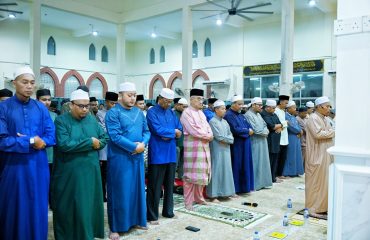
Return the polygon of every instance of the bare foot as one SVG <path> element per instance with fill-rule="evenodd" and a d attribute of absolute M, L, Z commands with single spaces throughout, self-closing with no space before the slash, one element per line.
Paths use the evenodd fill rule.
<path fill-rule="evenodd" d="M 185 208 L 190 211 L 194 211 L 194 207 L 192 205 L 188 206 L 185 205 Z"/>
<path fill-rule="evenodd" d="M 144 226 L 137 225 L 133 227 L 140 230 L 148 230 L 148 227 Z"/>
<path fill-rule="evenodd" d="M 114 240 L 120 240 L 120 235 L 118 233 L 114 232 L 110 232 L 109 239 Z"/>
<path fill-rule="evenodd" d="M 202 205 L 207 205 L 209 204 L 205 201 L 200 201 L 202 202 L 197 202 L 197 204 Z"/>
<path fill-rule="evenodd" d="M 233 195 L 229 197 L 232 198 L 236 199 L 241 197 L 240 196 L 236 194 Z"/>
<path fill-rule="evenodd" d="M 152 225 L 159 225 L 159 221 L 149 221 L 148 223 Z"/>
<path fill-rule="evenodd" d="M 310 217 L 311 216 L 315 218 L 323 219 L 327 220 L 327 214 L 312 213 L 310 213 Z"/>
<path fill-rule="evenodd" d="M 282 179 L 276 178 L 276 183 L 282 183 L 284 181 Z"/>
<path fill-rule="evenodd" d="M 211 202 L 215 203 L 219 203 L 220 202 L 217 198 L 213 198 L 212 200 L 211 198 Z"/>

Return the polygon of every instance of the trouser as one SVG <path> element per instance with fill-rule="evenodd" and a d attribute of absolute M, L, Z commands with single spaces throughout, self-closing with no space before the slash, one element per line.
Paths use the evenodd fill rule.
<path fill-rule="evenodd" d="M 154 221 L 158 220 L 158 214 L 159 203 L 161 195 L 163 184 L 164 190 L 163 203 L 162 216 L 169 218 L 174 217 L 173 208 L 173 191 L 174 181 L 175 177 L 176 163 L 169 163 L 165 164 L 149 164 L 148 169 L 147 197 L 147 221 Z"/>
<path fill-rule="evenodd" d="M 306 150 L 306 146 L 301 146 L 302 156 L 303 162 L 303 166 L 305 170 L 305 162 Z"/>
<path fill-rule="evenodd" d="M 184 191 L 184 196 L 185 206 L 188 207 L 192 206 L 193 202 L 200 203 L 205 202 L 205 200 L 203 194 L 204 185 L 201 185 L 190 183 L 186 181 L 184 181 L 184 187 L 183 185 Z"/>
<path fill-rule="evenodd" d="M 177 160 L 177 174 L 179 175 L 177 175 L 179 179 L 182 179 L 183 178 L 183 174 L 184 170 L 183 171 L 184 157 L 184 147 L 178 147 L 176 148 Z"/>
<path fill-rule="evenodd" d="M 272 182 L 276 182 L 277 170 L 278 163 L 279 153 L 272 153 L 270 152 L 269 154 L 270 164 L 272 180 Z"/>
<path fill-rule="evenodd" d="M 287 156 L 287 149 L 288 145 L 280 145 L 280 149 L 278 161 L 277 172 L 277 176 L 282 176 L 283 171 Z"/>
<path fill-rule="evenodd" d="M 107 168 L 107 161 L 105 160 L 100 160 L 100 164 L 101 176 L 102 181 L 103 197 L 105 203 L 107 200 L 106 184 Z"/>

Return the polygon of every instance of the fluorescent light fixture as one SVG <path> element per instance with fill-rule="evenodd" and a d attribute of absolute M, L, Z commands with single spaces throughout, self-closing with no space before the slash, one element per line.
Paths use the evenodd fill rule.
<path fill-rule="evenodd" d="M 157 36 L 158 35 L 154 32 L 152 32 L 151 35 L 152 38 L 156 38 Z"/>
<path fill-rule="evenodd" d="M 222 20 L 221 19 L 217 19 L 216 22 L 217 25 L 220 26 L 223 24 Z"/>
<path fill-rule="evenodd" d="M 10 19 L 15 19 L 16 18 L 15 14 L 11 13 L 9 13 L 8 16 Z"/>
<path fill-rule="evenodd" d="M 310 7 L 312 7 L 316 6 L 316 0 L 309 0 L 309 2 L 308 3 Z"/>
<path fill-rule="evenodd" d="M 92 30 L 92 35 L 94 36 L 98 36 L 98 32 L 94 30 L 93 32 Z"/>

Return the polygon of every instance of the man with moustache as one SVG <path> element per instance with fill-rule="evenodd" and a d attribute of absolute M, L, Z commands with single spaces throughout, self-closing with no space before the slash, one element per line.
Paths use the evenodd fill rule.
<path fill-rule="evenodd" d="M 51 194 L 52 198 L 54 235 L 56 239 L 85 239 L 104 238 L 104 218 L 103 199 L 98 151 L 102 149 L 106 144 L 107 140 L 105 132 L 98 123 L 95 117 L 89 113 L 89 97 L 87 92 L 80 89 L 71 92 L 71 112 L 58 116 L 55 121 L 57 142 L 52 178 L 52 189 Z"/>
<path fill-rule="evenodd" d="M 168 218 L 172 218 L 175 216 L 173 210 L 173 184 L 175 179 L 176 163 L 176 139 L 180 138 L 182 134 L 182 126 L 179 120 L 175 114 L 170 108 L 172 102 L 174 98 L 174 93 L 171 89 L 163 88 L 160 93 L 157 105 L 150 109 L 149 109 L 146 117 L 151 135 L 149 143 L 149 158 L 147 192 L 147 218 L 150 223 L 155 225 L 159 224 L 158 219 L 158 214 L 159 202 L 162 190 L 162 184 L 164 189 L 162 216 Z"/>
<path fill-rule="evenodd" d="M 16 92 L 14 96 L 0 103 L 0 218 L 0 239 L 47 239 L 48 225 L 48 208 L 49 174 L 47 155 L 45 149 L 55 144 L 55 128 L 47 109 L 42 103 L 31 98 L 35 87 L 35 75 L 30 67 L 26 66 L 16 69 L 13 82 Z"/>
<path fill-rule="evenodd" d="M 134 107 L 136 100 L 136 88 L 134 84 L 129 82 L 119 84 L 119 103 L 107 113 L 105 120 L 107 130 L 110 140 L 108 144 L 108 160 L 107 183 L 107 193 L 108 199 L 107 203 L 108 211 L 108 221 L 110 229 L 110 234 L 109 238 L 112 240 L 119 240 L 121 232 L 127 232 L 130 228 L 147 229 L 145 185 L 144 180 L 144 161 L 143 154 L 145 147 L 149 142 L 150 134 L 145 116 L 139 108 Z"/>

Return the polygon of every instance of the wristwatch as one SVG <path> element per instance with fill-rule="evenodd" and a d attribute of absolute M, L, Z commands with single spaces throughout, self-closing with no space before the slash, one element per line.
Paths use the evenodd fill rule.
<path fill-rule="evenodd" d="M 30 144 L 32 147 L 35 143 L 35 139 L 36 138 L 32 137 L 30 139 Z"/>

